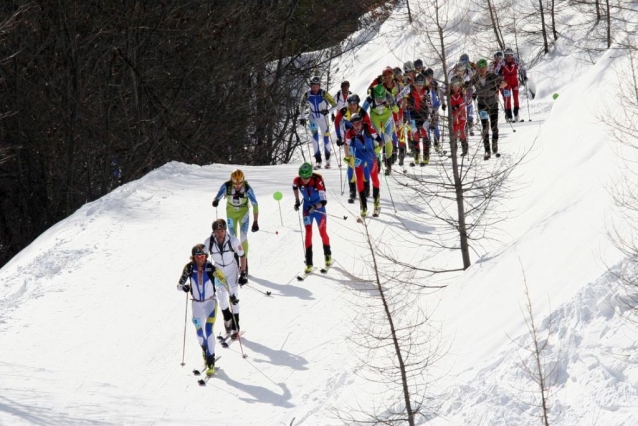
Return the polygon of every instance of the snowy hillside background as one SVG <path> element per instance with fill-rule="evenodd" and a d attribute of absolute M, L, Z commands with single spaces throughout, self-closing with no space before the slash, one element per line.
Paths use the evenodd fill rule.
<path fill-rule="evenodd" d="M 218 349 L 220 370 L 204 389 L 198 386 L 190 370 L 200 366 L 201 356 L 192 325 L 187 323 L 185 368 L 181 366 L 185 297 L 174 289 L 192 245 L 207 238 L 216 215 L 210 200 L 235 167 L 223 165 L 199 166 L 170 163 L 84 207 L 45 233 L 0 270 L 0 424 L 116 424 L 337 425 L 347 413 L 371 413 L 383 405 L 384 385 L 366 380 L 366 351 L 352 343 L 367 303 L 374 303 L 367 280 L 372 276 L 362 226 L 354 221 L 357 211 L 341 197 L 339 169 L 322 172 L 328 187 L 329 234 L 337 263 L 327 276 L 311 276 L 301 284 L 294 278 L 303 266 L 302 241 L 290 186 L 299 164 L 243 169 L 259 200 L 261 232 L 250 234 L 250 282 L 241 292 L 244 360 L 239 345 Z M 500 212 L 509 218 L 493 229 L 493 239 L 482 241 L 471 254 L 473 265 L 467 271 L 432 277 L 422 284 L 447 287 L 420 295 L 419 305 L 430 318 L 432 346 L 439 351 L 424 377 L 428 404 L 419 423 L 437 425 L 526 425 L 538 422 L 538 391 L 523 367 L 530 341 L 525 321 L 526 281 L 541 339 L 549 338 L 544 358 L 553 378 L 549 404 L 553 425 L 638 425 L 638 359 L 636 326 L 618 292 L 616 273 L 632 267 L 609 239 L 608 230 L 615 226 L 622 234 L 630 232 L 613 202 L 614 191 L 631 178 L 631 151 L 620 146 L 604 122 L 607 117 L 623 120 L 618 91 L 629 65 L 628 53 L 618 49 L 587 56 L 571 42 L 580 37 L 577 14 L 552 53 L 535 62 L 528 73 L 538 87 L 537 98 L 529 103 L 532 121 L 513 125 L 500 124 L 502 157 L 480 167 L 498 167 L 529 153 L 511 178 L 517 188 Z M 440 224 L 418 222 L 418 215 L 395 179 L 388 180 L 398 211 L 394 213 L 385 179 L 382 183 L 382 217 L 368 222 L 372 237 L 407 260 L 432 268 L 461 267 L 458 252 L 428 257 L 425 249 L 412 251 L 413 238 L 435 231 Z M 378 37 L 342 60 L 337 76 L 347 77 L 359 95 L 385 65 L 396 66 L 422 55 L 418 33 L 397 31 L 401 9 L 381 29 Z M 473 51 L 470 44 L 449 52 L 452 58 L 467 50 L 473 60 L 494 50 Z M 528 119 L 527 102 L 523 94 L 521 117 Z M 315 263 L 319 264 L 321 251 L 315 236 Z M 280 205 L 272 198 L 276 190 L 285 194 Z M 480 149 L 479 136 L 470 138 L 470 147 Z M 414 173 L 438 173 L 437 165 Z M 532 57 L 535 50 L 521 46 L 522 54 Z M 464 13 L 462 3 L 452 14 Z"/>

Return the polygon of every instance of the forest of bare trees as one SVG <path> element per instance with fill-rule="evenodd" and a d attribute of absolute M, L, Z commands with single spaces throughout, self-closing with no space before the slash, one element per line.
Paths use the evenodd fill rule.
<path fill-rule="evenodd" d="M 120 2 L 56 0 L 27 1 L 9 0 L 0 3 L 0 192 L 2 211 L 0 218 L 0 267 L 51 225 L 68 216 L 85 203 L 99 198 L 119 185 L 137 179 L 170 160 L 196 164 L 227 163 L 259 165 L 286 163 L 301 140 L 296 135 L 296 118 L 300 91 L 312 73 L 321 72 L 333 57 L 355 47 L 346 37 L 359 29 L 372 31 L 387 16 L 391 3 L 374 0 L 309 2 L 292 0 L 248 2 L 232 2 L 212 0 L 166 0 L 155 2 L 125 0 Z M 337 49 L 319 50 L 335 45 Z"/>

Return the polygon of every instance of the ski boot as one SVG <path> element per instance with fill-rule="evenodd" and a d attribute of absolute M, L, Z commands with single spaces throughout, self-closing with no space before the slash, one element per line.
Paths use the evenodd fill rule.
<path fill-rule="evenodd" d="M 468 153 L 468 145 L 467 140 L 461 140 L 461 144 L 462 150 L 461 156 L 466 156 Z"/>
<path fill-rule="evenodd" d="M 313 265 L 311 264 L 308 265 L 307 264 L 304 270 L 304 273 L 309 274 L 307 273 L 311 273 L 313 269 Z"/>
<path fill-rule="evenodd" d="M 331 255 L 325 255 L 325 265 L 326 267 L 330 267 L 332 264 L 332 259 Z"/>
<path fill-rule="evenodd" d="M 206 375 L 208 376 L 212 376 L 215 372 L 215 353 L 211 355 L 206 357 L 206 362 L 207 366 Z"/>
<path fill-rule="evenodd" d="M 486 151 L 484 156 L 484 160 L 489 160 L 491 157 L 491 153 L 488 151 Z"/>
<path fill-rule="evenodd" d="M 374 201 L 374 206 L 373 217 L 378 217 L 380 213 L 381 206 L 380 205 L 380 197 L 376 197 Z"/>
<path fill-rule="evenodd" d="M 423 167 L 429 164 L 429 155 L 425 155 L 420 163 L 420 166 Z"/>

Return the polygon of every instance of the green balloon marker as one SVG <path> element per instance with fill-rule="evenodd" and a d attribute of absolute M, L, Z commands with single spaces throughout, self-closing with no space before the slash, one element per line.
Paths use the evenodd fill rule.
<path fill-rule="evenodd" d="M 275 193 L 274 191 L 273 197 L 276 201 L 280 201 L 281 200 L 283 196 L 281 192 L 277 191 Z"/>
<path fill-rule="evenodd" d="M 558 93 L 554 93 L 553 95 L 553 99 L 556 100 L 559 96 L 559 94 Z"/>

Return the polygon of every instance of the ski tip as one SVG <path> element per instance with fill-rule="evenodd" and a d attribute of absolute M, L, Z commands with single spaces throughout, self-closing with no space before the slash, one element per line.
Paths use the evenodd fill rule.
<path fill-rule="evenodd" d="M 201 378 L 198 382 L 199 385 L 202 386 L 206 386 L 206 381 L 205 381 L 202 379 Z"/>

